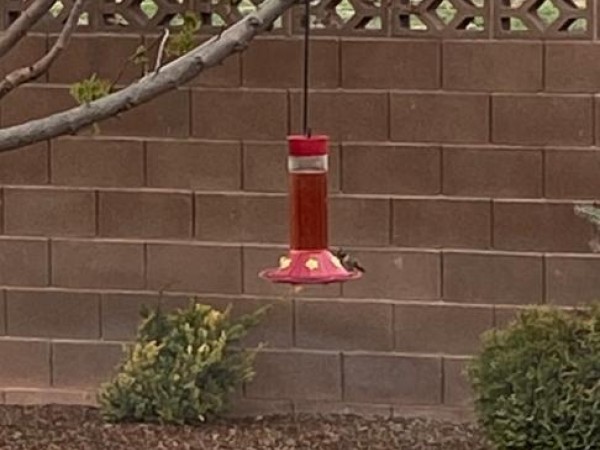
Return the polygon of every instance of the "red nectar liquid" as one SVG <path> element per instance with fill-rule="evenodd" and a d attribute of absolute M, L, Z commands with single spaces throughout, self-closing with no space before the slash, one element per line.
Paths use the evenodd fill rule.
<path fill-rule="evenodd" d="M 318 171 L 305 171 L 293 172 L 289 174 L 290 190 L 291 248 L 295 250 L 312 250 L 328 248 L 327 223 L 327 176 L 325 171 Z"/>

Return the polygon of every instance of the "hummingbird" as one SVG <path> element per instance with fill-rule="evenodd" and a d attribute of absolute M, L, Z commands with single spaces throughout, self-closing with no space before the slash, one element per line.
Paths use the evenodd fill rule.
<path fill-rule="evenodd" d="M 353 257 L 347 252 L 340 248 L 332 251 L 333 255 L 337 257 L 345 269 L 351 272 L 357 271 L 365 273 L 366 271 L 359 261 Z"/>

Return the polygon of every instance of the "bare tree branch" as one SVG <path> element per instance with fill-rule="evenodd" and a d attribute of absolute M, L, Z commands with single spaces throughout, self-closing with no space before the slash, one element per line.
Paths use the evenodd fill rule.
<path fill-rule="evenodd" d="M 162 61 L 165 49 L 165 47 L 168 41 L 170 34 L 170 30 L 167 28 L 165 28 L 159 47 L 156 61 L 155 66 L 155 72 L 159 70 L 160 69 L 162 65 Z"/>
<path fill-rule="evenodd" d="M 56 0 L 35 0 L 9 27 L 2 35 L 0 38 L 0 58 L 6 55 L 27 33 L 42 17 L 48 13 Z"/>
<path fill-rule="evenodd" d="M 205 69 L 216 66 L 233 53 L 244 50 L 248 44 L 256 35 L 269 27 L 278 17 L 295 4 L 297 0 L 266 0 L 256 12 L 250 14 L 223 32 L 221 36 L 215 36 L 186 54 L 163 66 L 160 71 L 151 73 L 122 90 L 90 103 L 40 119 L 30 121 L 16 126 L 0 129 L 0 152 L 67 134 L 74 134 L 79 130 L 145 103 L 162 94 L 172 90 L 194 78 Z"/>
<path fill-rule="evenodd" d="M 0 83 L 0 99 L 7 95 L 11 91 L 20 85 L 30 81 L 34 80 L 46 72 L 68 44 L 73 33 L 77 26 L 80 17 L 87 0 L 76 0 L 73 6 L 57 40 L 48 53 L 39 60 L 30 66 L 17 69 L 8 74 Z"/>

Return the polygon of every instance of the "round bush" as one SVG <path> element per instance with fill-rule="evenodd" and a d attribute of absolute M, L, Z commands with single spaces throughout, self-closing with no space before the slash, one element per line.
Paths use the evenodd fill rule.
<path fill-rule="evenodd" d="M 250 380 L 254 374 L 252 368 L 255 352 L 239 348 L 240 339 L 264 316 L 266 308 L 262 308 L 254 313 L 235 320 L 230 318 L 229 309 L 224 312 L 216 310 L 209 306 L 192 302 L 188 308 L 165 314 L 159 311 L 148 312 L 138 331 L 136 339 L 113 380 L 103 386 L 98 397 L 104 417 L 110 421 L 152 421 L 182 423 L 198 422 L 220 413 L 227 405 L 228 396 L 244 382 Z"/>
<path fill-rule="evenodd" d="M 545 308 L 526 311 L 504 330 L 494 330 L 486 334 L 482 351 L 470 364 L 469 375 L 474 390 L 476 411 L 481 425 L 491 443 L 499 450 L 600 450 L 600 308 L 594 308 L 585 311 L 569 312 Z"/>

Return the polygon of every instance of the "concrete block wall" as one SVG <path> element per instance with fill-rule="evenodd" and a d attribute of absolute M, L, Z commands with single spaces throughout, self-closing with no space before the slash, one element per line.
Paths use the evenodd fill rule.
<path fill-rule="evenodd" d="M 276 305 L 265 324 L 247 340 L 249 346 L 265 340 L 269 345 L 257 360 L 258 377 L 237 399 L 240 410 L 266 412 L 351 410 L 363 413 L 468 410 L 469 392 L 461 371 L 483 331 L 510 320 L 516 310 L 531 304 L 576 305 L 600 297 L 600 259 L 588 250 L 593 228 L 573 214 L 573 204 L 600 197 L 599 106 L 600 64 L 595 5 L 574 9 L 554 0 L 561 14 L 557 26 L 533 24 L 527 32 L 505 29 L 506 16 L 531 19 L 531 13 L 496 2 L 483 1 L 484 31 L 460 29 L 458 20 L 421 32 L 394 21 L 375 31 L 358 27 L 359 20 L 324 26 L 314 40 L 311 105 L 313 130 L 332 136 L 330 186 L 331 244 L 350 249 L 368 269 L 363 281 L 296 292 L 258 280 L 258 271 L 275 263 L 287 244 L 286 135 L 299 130 L 302 43 L 290 13 L 284 26 L 197 80 L 140 108 L 101 124 L 100 135 L 87 132 L 0 155 L 2 210 L 0 245 L 0 386 L 4 402 L 93 402 L 89 392 L 109 376 L 120 355 L 120 344 L 132 338 L 141 305 L 181 306 L 193 295 L 220 307 L 230 303 L 241 313 L 268 302 Z M 46 77 L 9 95 L 1 105 L 0 124 L 6 126 L 72 106 L 68 86 L 93 72 L 111 78 L 140 43 L 154 39 L 155 23 L 142 28 L 83 30 Z M 3 72 L 42 55 L 55 38 L 51 28 L 36 30 L 2 66 Z M 558 25 L 570 18 L 588 22 L 583 34 Z M 427 0 L 414 12 L 427 24 L 433 23 Z M 406 1 L 380 11 L 402 15 Z M 322 20 L 328 1 L 314 7 Z M 133 79 L 140 74 L 132 67 L 122 81 Z"/>

